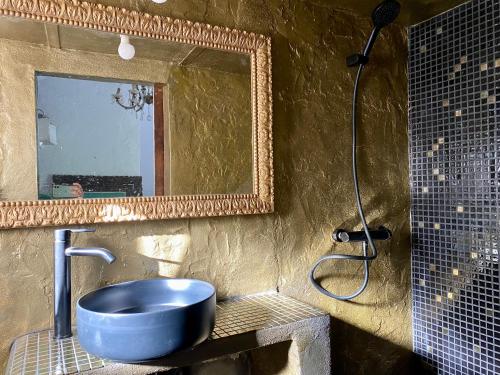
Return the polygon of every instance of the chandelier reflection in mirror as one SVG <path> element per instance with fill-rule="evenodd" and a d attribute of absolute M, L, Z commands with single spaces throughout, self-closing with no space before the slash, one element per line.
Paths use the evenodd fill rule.
<path fill-rule="evenodd" d="M 153 87 L 145 85 L 139 84 L 131 84 L 131 89 L 128 90 L 128 99 L 125 99 L 120 87 L 118 87 L 116 93 L 112 94 L 113 101 L 124 109 L 133 111 L 137 114 L 140 114 L 142 120 L 144 116 L 144 110 L 146 106 L 147 110 L 147 120 L 151 121 L 151 117 L 149 105 L 153 104 L 154 99 L 153 92 Z"/>

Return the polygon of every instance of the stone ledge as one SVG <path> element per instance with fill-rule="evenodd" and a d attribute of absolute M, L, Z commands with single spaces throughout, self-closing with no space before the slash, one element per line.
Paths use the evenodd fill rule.
<path fill-rule="evenodd" d="M 331 370 L 329 330 L 330 326 L 330 315 L 323 315 L 284 325 L 236 335 L 220 339 L 207 341 L 189 350 L 180 352 L 160 360 L 144 364 L 127 364 L 115 363 L 109 364 L 104 367 L 86 372 L 86 374 L 99 375 L 114 375 L 118 374 L 145 375 L 176 368 L 183 367 L 258 348 L 282 342 L 293 341 L 298 352 L 298 362 L 295 366 L 298 374 L 321 375 L 329 374 Z"/>

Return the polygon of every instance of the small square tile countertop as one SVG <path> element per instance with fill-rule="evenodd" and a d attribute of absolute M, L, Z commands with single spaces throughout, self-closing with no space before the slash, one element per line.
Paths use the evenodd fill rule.
<path fill-rule="evenodd" d="M 80 347 L 77 334 L 70 338 L 61 340 L 53 340 L 51 330 L 38 331 L 21 336 L 13 342 L 7 367 L 6 375 L 58 375 L 75 374 L 98 375 L 123 374 L 149 374 L 174 368 L 183 367 L 220 357 L 286 341 L 294 341 L 296 352 L 290 360 L 296 362 L 297 374 L 327 374 L 331 373 L 330 342 L 330 316 L 324 312 L 294 299 L 275 292 L 269 292 L 224 300 L 217 303 L 215 328 L 210 338 L 199 345 L 154 361 L 138 364 L 130 364 L 116 363 L 98 358 L 87 353 Z"/>

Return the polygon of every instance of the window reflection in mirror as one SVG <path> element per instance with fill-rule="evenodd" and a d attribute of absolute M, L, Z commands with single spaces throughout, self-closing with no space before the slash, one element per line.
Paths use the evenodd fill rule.
<path fill-rule="evenodd" d="M 163 150 L 155 150 L 154 84 L 136 83 L 49 75 L 38 73 L 36 77 L 36 85 L 38 164 L 38 199 L 99 198 L 108 198 L 164 195 L 163 184 L 155 185 L 155 173 L 163 175 L 163 162 L 154 158 L 163 158 Z M 163 137 L 163 132 L 157 131 L 155 135 Z M 156 116 L 156 125 L 163 127 Z"/>

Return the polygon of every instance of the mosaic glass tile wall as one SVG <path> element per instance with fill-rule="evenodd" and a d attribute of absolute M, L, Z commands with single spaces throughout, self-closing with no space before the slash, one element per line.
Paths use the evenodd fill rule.
<path fill-rule="evenodd" d="M 500 280 L 499 276 L 500 206 L 500 0 L 474 0 L 409 29 L 409 120 L 412 210 L 412 267 L 414 350 L 440 374 L 500 374 Z"/>

